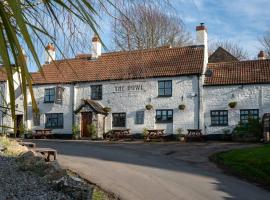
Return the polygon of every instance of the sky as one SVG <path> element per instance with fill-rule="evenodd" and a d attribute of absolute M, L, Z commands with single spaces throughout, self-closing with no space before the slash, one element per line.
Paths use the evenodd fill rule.
<path fill-rule="evenodd" d="M 250 58 L 255 58 L 261 48 L 258 38 L 262 37 L 267 31 L 270 31 L 270 0 L 171 0 L 172 7 L 174 8 L 174 14 L 179 15 L 185 24 L 187 29 L 195 40 L 195 27 L 202 22 L 207 26 L 208 30 L 209 42 L 220 40 L 230 40 L 238 44 L 242 47 L 247 50 Z M 109 23 L 105 20 L 101 22 L 103 29 L 102 34 L 102 38 L 108 47 L 112 47 L 111 40 L 110 27 Z"/>
<path fill-rule="evenodd" d="M 259 51 L 263 49 L 258 39 L 262 37 L 267 31 L 270 31 L 270 0 L 170 0 L 171 4 L 173 8 L 172 13 L 181 17 L 187 29 L 195 41 L 195 27 L 203 22 L 207 26 L 209 42 L 212 42 L 222 40 L 229 40 L 234 42 L 244 48 L 248 53 L 250 58 L 252 59 L 256 58 Z M 101 38 L 109 51 L 113 48 L 111 28 L 111 23 L 110 18 L 106 17 L 97 21 L 101 28 L 100 32 Z M 40 49 L 38 53 L 41 59 L 41 63 L 44 64 L 44 51 Z M 37 67 L 32 63 L 29 71 L 36 71 Z M 88 52 L 76 52 L 79 53 L 91 53 L 90 47 Z M 91 43 L 91 39 L 89 35 L 89 44 Z"/>

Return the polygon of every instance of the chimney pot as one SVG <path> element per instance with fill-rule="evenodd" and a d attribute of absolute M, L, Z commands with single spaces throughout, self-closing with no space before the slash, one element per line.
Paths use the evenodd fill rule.
<path fill-rule="evenodd" d="M 91 58 L 96 59 L 100 56 L 101 56 L 101 47 L 102 49 L 101 44 L 101 42 L 98 36 L 97 37 L 96 33 L 92 39 L 92 49 Z"/>
<path fill-rule="evenodd" d="M 45 54 L 45 63 L 47 64 L 51 63 L 54 59 L 55 61 L 56 56 L 56 52 L 55 54 L 56 49 L 53 43 L 49 43 L 45 48 L 46 49 Z"/>
<path fill-rule="evenodd" d="M 258 55 L 258 59 L 261 60 L 265 60 L 266 58 L 265 52 L 264 51 L 260 51 Z"/>

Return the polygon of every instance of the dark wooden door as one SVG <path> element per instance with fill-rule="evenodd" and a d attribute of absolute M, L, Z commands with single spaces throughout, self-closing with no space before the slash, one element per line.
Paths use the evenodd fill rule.
<path fill-rule="evenodd" d="M 21 129 L 20 131 L 22 124 L 23 126 L 23 115 L 16 115 L 16 137 L 19 137 L 20 135 L 20 133 Z"/>
<path fill-rule="evenodd" d="M 89 126 L 91 125 L 92 121 L 92 113 L 90 112 L 85 112 L 81 113 L 81 137 L 90 137 L 91 135 L 91 133 L 89 131 Z"/>

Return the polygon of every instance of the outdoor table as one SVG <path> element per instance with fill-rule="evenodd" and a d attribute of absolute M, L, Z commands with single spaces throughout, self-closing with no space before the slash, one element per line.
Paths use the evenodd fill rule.
<path fill-rule="evenodd" d="M 163 140 L 165 135 L 164 130 L 165 129 L 147 129 L 147 132 L 144 138 L 145 141 L 151 141 L 153 139 L 161 139 Z"/>

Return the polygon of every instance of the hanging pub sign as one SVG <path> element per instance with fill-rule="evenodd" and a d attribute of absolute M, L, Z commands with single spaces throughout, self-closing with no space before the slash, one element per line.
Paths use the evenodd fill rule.
<path fill-rule="evenodd" d="M 55 92 L 55 103 L 58 104 L 62 104 L 63 98 L 63 94 L 64 88 L 59 86 L 57 86 Z"/>

